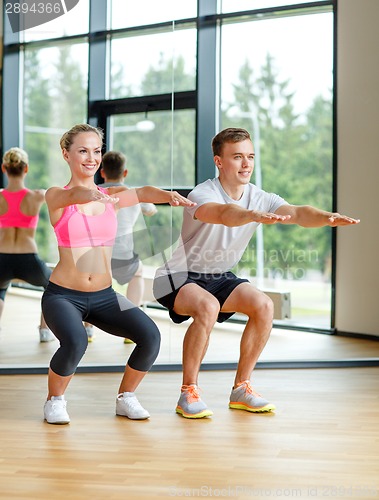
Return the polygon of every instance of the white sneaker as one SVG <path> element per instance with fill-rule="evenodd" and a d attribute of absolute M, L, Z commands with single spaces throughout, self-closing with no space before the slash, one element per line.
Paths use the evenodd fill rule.
<path fill-rule="evenodd" d="M 69 416 L 66 410 L 67 403 L 64 396 L 52 396 L 51 399 L 46 401 L 44 407 L 44 419 L 50 424 L 69 424 L 70 420 Z"/>
<path fill-rule="evenodd" d="M 49 342 L 55 340 L 56 338 L 49 328 L 45 328 L 39 327 L 39 331 L 40 341 L 41 343 L 45 342 Z"/>
<path fill-rule="evenodd" d="M 131 419 L 146 419 L 150 417 L 150 413 L 142 407 L 134 393 L 135 392 L 125 392 L 118 395 L 116 402 L 116 415 L 125 416 Z"/>

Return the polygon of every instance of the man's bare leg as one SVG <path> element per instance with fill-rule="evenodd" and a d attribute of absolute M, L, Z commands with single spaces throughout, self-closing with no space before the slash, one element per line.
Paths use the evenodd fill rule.
<path fill-rule="evenodd" d="M 248 316 L 248 320 L 243 332 L 240 345 L 240 355 L 234 385 L 235 387 L 240 381 L 249 380 L 257 362 L 269 338 L 271 332 L 273 319 L 273 303 L 269 297 L 248 283 L 243 283 L 236 287 L 225 302 L 221 310 L 224 312 L 239 312 Z"/>
<path fill-rule="evenodd" d="M 275 406 L 258 394 L 252 387 L 250 381 L 251 375 L 255 367 L 261 353 L 266 344 L 270 334 L 272 326 L 273 314 L 273 304 L 271 299 L 248 283 L 241 284 L 233 291 L 224 304 L 222 310 L 226 312 L 234 311 L 244 313 L 249 317 L 241 338 L 240 349 L 240 356 L 239 360 L 233 388 L 230 396 L 229 407 L 233 409 L 245 410 L 253 413 L 269 412 L 275 410 Z"/>
<path fill-rule="evenodd" d="M 198 379 L 201 363 L 206 353 L 209 342 L 209 337 L 218 315 L 220 308 L 218 300 L 196 284 L 187 284 L 181 288 L 176 298 L 174 308 L 176 313 L 192 317 L 193 321 L 187 330 L 183 343 L 183 384 L 181 390 L 181 394 L 175 411 L 186 418 L 196 419 L 211 416 L 213 413 L 201 399 L 198 386 Z"/>
<path fill-rule="evenodd" d="M 219 303 L 217 299 L 197 285 L 192 283 L 184 286 L 180 289 L 175 301 L 174 310 L 177 314 L 191 316 L 193 320 L 185 335 L 183 343 L 183 353 L 182 357 L 183 367 L 183 385 L 198 384 L 198 376 L 201 363 L 206 353 L 208 347 L 210 334 L 215 323 L 220 309 Z"/>

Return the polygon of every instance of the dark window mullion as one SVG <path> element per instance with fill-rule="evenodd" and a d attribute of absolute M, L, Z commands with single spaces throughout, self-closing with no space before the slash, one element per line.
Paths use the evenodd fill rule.
<path fill-rule="evenodd" d="M 195 185 L 215 176 L 215 169 L 210 147 L 211 141 L 217 130 L 218 126 L 218 114 L 219 104 L 217 84 L 218 80 L 217 69 L 217 21 L 215 16 L 217 12 L 217 0 L 198 0 L 198 33 L 197 56 L 197 111 L 196 134 L 196 162 Z"/>

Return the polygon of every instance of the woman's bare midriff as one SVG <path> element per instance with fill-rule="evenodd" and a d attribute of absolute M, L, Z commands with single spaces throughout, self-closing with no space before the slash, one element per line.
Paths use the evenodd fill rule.
<path fill-rule="evenodd" d="M 67 248 L 59 247 L 59 261 L 52 273 L 50 281 L 65 288 L 74 289 L 79 291 L 88 292 L 101 290 L 111 286 L 112 282 L 111 269 L 110 264 L 112 252 L 112 247 Z"/>

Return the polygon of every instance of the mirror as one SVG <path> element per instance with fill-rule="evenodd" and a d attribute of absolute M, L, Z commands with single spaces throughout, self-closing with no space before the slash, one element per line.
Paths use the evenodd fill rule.
<path fill-rule="evenodd" d="M 281 8 L 279 15 L 250 12 L 242 17 L 227 11 L 224 22 L 212 24 L 212 14 L 196 11 L 203 8 L 202 1 L 168 2 L 167 10 L 176 22 L 162 22 L 163 9 L 153 0 L 139 11 L 133 3 L 133 29 L 122 24 L 126 0 L 111 0 L 113 17 L 107 40 L 99 39 L 90 51 L 96 55 L 97 65 L 91 65 L 83 18 L 89 18 L 89 0 L 80 0 L 81 16 L 76 10 L 54 21 L 70 27 L 70 31 L 47 24 L 37 30 L 35 39 L 29 31 L 22 47 L 22 85 L 13 81 L 12 91 L 23 86 L 22 105 L 21 144 L 31 157 L 27 185 L 32 189 L 66 184 L 69 170 L 61 157 L 59 139 L 64 131 L 87 116 L 87 95 L 91 96 L 96 112 L 91 108 L 91 117 L 96 123 L 103 120 L 107 129 L 107 149 L 119 149 L 128 157 L 128 182 L 132 187 L 149 183 L 160 187 L 190 190 L 196 182 L 196 147 L 198 122 L 204 123 L 209 99 L 217 99 L 217 127 L 240 126 L 250 130 L 261 153 L 263 188 L 288 193 L 291 199 L 299 193 L 332 204 L 332 131 L 333 11 L 327 6 L 302 13 L 299 6 L 295 16 Z M 276 328 L 261 359 L 263 363 L 329 360 L 332 352 L 340 359 L 372 358 L 377 352 L 375 341 L 360 339 L 358 352 L 356 341 L 311 332 L 330 328 L 331 298 L 330 234 L 323 234 L 322 238 L 286 233 L 286 238 L 273 231 L 264 234 L 263 257 L 253 241 L 239 270 L 252 278 L 266 279 L 262 286 L 291 292 L 293 330 Z M 135 232 L 136 243 L 145 267 L 146 310 L 158 324 L 162 333 L 162 349 L 156 365 L 175 367 L 181 363 L 181 346 L 186 325 L 178 326 L 168 320 L 167 312 L 157 307 L 151 297 L 151 282 L 156 268 L 176 241 L 181 222 L 181 209 L 160 206 L 156 215 L 150 219 L 141 217 Z M 45 369 L 56 347 L 55 342 L 39 344 L 38 335 L 40 291 L 15 287 L 7 294 L 0 336 L 0 369 Z M 96 370 L 123 366 L 132 347 L 98 331 L 80 366 Z M 241 323 L 231 322 L 216 326 L 205 362 L 217 366 L 236 363 Z M 42 208 L 37 238 L 40 255 L 46 262 L 57 262 L 56 241 L 48 220 L 47 209 Z M 202 15 L 210 21 L 202 28 L 223 43 L 214 55 L 209 53 L 206 36 L 199 41 L 204 44 L 200 52 L 208 54 L 210 61 L 206 67 L 198 67 L 196 15 Z M 219 69 L 216 82 L 208 82 L 213 91 L 208 100 L 197 107 L 196 84 L 199 73 L 208 75 L 211 65 Z M 92 31 L 106 31 L 105 16 L 93 9 Z M 275 82 L 271 95 L 277 95 L 277 89 L 286 90 L 276 103 L 262 89 L 270 75 Z M 285 163 L 293 182 L 285 182 L 274 168 Z M 312 253 L 291 253 L 292 242 L 312 249 Z M 106 54 L 109 48 L 110 70 L 105 83 Z M 313 159 L 308 172 L 303 172 L 304 157 Z M 246 39 L 252 40 L 256 50 L 252 59 Z M 328 181 L 330 189 L 322 190 L 316 180 Z M 302 265 L 288 270 L 288 259 Z M 308 283 L 296 272 L 308 272 Z M 292 154 L 294 148 L 301 153 L 298 162 Z M 294 59 L 292 54 L 300 48 L 305 51 Z M 280 121 L 284 116 L 290 126 L 283 127 Z M 306 324 L 311 330 L 301 331 L 299 326 Z M 252 270 L 255 258 L 260 272 Z M 237 43 L 241 50 L 228 50 Z M 12 113 L 7 123 L 16 122 Z M 298 147 L 305 136 L 305 148 Z M 317 171 L 318 165 L 325 165 L 325 170 Z M 299 175 L 299 171 L 307 178 L 305 183 Z M 318 245 L 317 254 L 313 252 L 313 244 Z M 271 33 L 278 33 L 279 43 Z M 279 246 L 284 239 L 287 247 Z"/>

